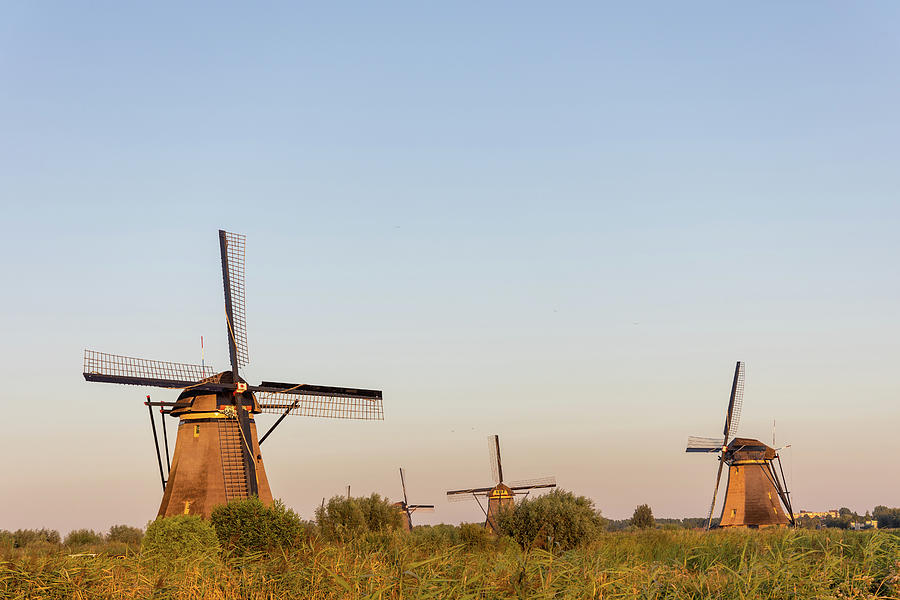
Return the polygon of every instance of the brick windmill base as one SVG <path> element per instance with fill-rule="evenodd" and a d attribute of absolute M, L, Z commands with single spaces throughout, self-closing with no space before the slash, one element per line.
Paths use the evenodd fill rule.
<path fill-rule="evenodd" d="M 180 418 L 172 465 L 158 514 L 163 517 L 184 514 L 200 515 L 208 519 L 214 507 L 234 499 L 249 497 L 244 458 L 243 437 L 230 394 L 187 396 L 183 394 L 171 413 Z M 255 465 L 258 496 L 267 505 L 272 502 L 272 495 L 261 456 L 253 414 L 248 410 L 250 438 L 248 442 Z"/>
<path fill-rule="evenodd" d="M 738 456 L 749 451 L 738 452 L 729 466 L 728 479 L 723 510 L 719 523 L 719 527 L 785 527 L 791 522 L 783 509 L 781 497 L 775 485 L 770 461 L 765 458 L 746 458 Z M 771 454 L 775 452 L 758 441 L 752 440 L 766 449 L 753 453 L 764 456 L 767 449 Z"/>

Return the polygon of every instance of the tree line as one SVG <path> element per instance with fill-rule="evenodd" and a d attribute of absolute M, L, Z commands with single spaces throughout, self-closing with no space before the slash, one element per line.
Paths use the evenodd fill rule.
<path fill-rule="evenodd" d="M 73 548 L 104 544 L 139 545 L 154 550 L 163 550 L 185 537 L 204 541 L 198 544 L 205 547 L 212 543 L 238 552 L 257 551 L 276 546 L 285 547 L 313 537 L 340 541 L 395 533 L 401 530 L 401 513 L 385 498 L 373 494 L 367 497 L 347 498 L 338 495 L 316 509 L 315 521 L 305 521 L 279 501 L 266 507 L 256 498 L 234 501 L 216 508 L 209 522 L 194 516 L 181 516 L 155 520 L 149 524 L 146 533 L 142 529 L 126 525 L 114 525 L 106 533 L 85 529 L 72 530 L 63 539 L 58 531 L 49 529 L 20 529 L 15 532 L 0 530 L 0 549 L 61 546 Z M 707 526 L 707 518 L 655 518 L 648 504 L 637 505 L 630 519 L 612 520 L 604 518 L 589 498 L 559 489 L 547 494 L 524 500 L 499 514 L 498 521 L 501 537 L 509 538 L 522 546 L 552 546 L 558 548 L 570 548 L 595 540 L 602 532 L 654 529 L 701 529 Z M 805 517 L 798 520 L 798 525 L 808 529 L 827 528 L 848 529 L 854 523 L 876 520 L 879 528 L 900 528 L 900 509 L 880 505 L 862 515 L 842 506 L 836 517 L 815 518 Z M 491 537 L 480 523 L 465 523 L 461 525 L 416 526 L 411 534 L 424 543 L 462 545 L 472 548 L 483 547 Z"/>

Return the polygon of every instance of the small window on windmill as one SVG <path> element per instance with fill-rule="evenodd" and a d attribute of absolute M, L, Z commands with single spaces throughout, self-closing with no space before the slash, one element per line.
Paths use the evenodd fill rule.
<path fill-rule="evenodd" d="M 199 425 L 194 425 L 194 438 L 199 438 L 200 430 L 200 429 Z"/>
<path fill-rule="evenodd" d="M 731 512 L 731 517 L 736 517 L 736 509 L 732 509 Z"/>

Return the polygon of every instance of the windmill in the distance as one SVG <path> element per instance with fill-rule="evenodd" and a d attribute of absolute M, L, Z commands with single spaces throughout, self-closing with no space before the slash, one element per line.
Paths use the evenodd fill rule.
<path fill-rule="evenodd" d="M 786 486 L 780 459 L 777 450 L 756 439 L 735 437 L 741 413 L 744 387 L 744 362 L 737 361 L 722 437 L 688 437 L 686 452 L 719 453 L 719 463 L 714 492 L 708 515 L 707 529 L 710 528 L 722 471 L 725 464 L 729 466 L 728 479 L 722 513 L 719 523 L 719 527 L 761 527 L 794 525 L 794 520 L 789 491 Z M 778 471 L 774 466 L 774 460 L 778 460 Z"/>
<path fill-rule="evenodd" d="M 399 469 L 400 473 L 401 483 L 403 494 L 403 500 L 394 504 L 403 514 L 403 528 L 407 531 L 412 531 L 412 526 L 411 513 L 417 511 L 429 511 L 434 510 L 434 505 L 428 504 L 410 504 L 408 501 L 407 492 L 405 484 L 405 473 L 402 467 Z"/>
<path fill-rule="evenodd" d="M 485 515 L 485 527 L 495 534 L 498 530 L 497 517 L 502 510 L 513 505 L 517 494 L 525 493 L 526 496 L 531 490 L 557 487 L 554 476 L 515 482 L 505 483 L 501 459 L 498 435 L 488 436 L 489 460 L 495 485 L 491 487 L 472 488 L 448 491 L 447 496 L 449 501 L 456 501 L 475 498 Z M 487 497 L 487 508 L 482 504 L 481 497 Z"/>
<path fill-rule="evenodd" d="M 173 459 L 158 515 L 197 514 L 209 517 L 213 507 L 235 498 L 258 496 L 265 504 L 273 501 L 259 446 L 288 414 L 321 417 L 373 420 L 383 420 L 382 391 L 264 381 L 259 385 L 250 387 L 239 374 L 239 368 L 249 364 L 246 327 L 244 277 L 245 237 L 219 230 L 219 241 L 225 300 L 226 328 L 231 370 L 216 374 L 209 366 L 166 362 L 121 356 L 85 350 L 83 376 L 89 381 L 184 389 L 174 402 L 147 402 L 171 416 L 180 418 Z M 254 416 L 262 411 L 281 415 L 258 441 Z"/>

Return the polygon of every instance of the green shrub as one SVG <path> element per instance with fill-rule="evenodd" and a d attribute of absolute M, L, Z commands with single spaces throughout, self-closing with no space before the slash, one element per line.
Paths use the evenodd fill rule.
<path fill-rule="evenodd" d="M 41 545 L 58 545 L 60 542 L 60 535 L 58 531 L 43 528 L 39 530 L 29 529 L 19 529 L 13 534 L 16 548 L 23 548 L 28 546 Z"/>
<path fill-rule="evenodd" d="M 653 516 L 651 508 L 646 504 L 641 504 L 635 508 L 630 524 L 635 527 L 640 529 L 655 528 L 655 520 Z"/>
<path fill-rule="evenodd" d="M 354 538 L 353 543 L 356 548 L 364 555 L 379 554 L 395 556 L 405 548 L 408 540 L 405 530 L 400 528 L 396 529 L 387 529 L 380 531 L 366 531 L 358 537 Z"/>
<path fill-rule="evenodd" d="M 195 557 L 209 557 L 218 553 L 219 545 L 215 530 L 211 524 L 200 516 L 192 515 L 178 515 L 173 517 L 159 518 L 149 523 L 141 544 L 141 548 L 143 553 L 171 559 L 177 559 Z"/>
<path fill-rule="evenodd" d="M 144 534 L 142 529 L 123 524 L 110 527 L 109 531 L 106 536 L 107 542 L 114 543 L 119 543 L 133 545 L 137 545 L 141 543 Z"/>
<path fill-rule="evenodd" d="M 460 544 L 460 539 L 459 528 L 455 526 L 446 524 L 439 524 L 435 525 L 424 525 L 414 527 L 411 533 L 413 541 L 416 545 L 423 545 L 433 549 L 446 548 Z"/>
<path fill-rule="evenodd" d="M 532 499 L 525 499 L 514 506 L 503 511 L 498 515 L 499 533 L 509 536 L 523 547 L 535 546 L 556 548 L 564 550 L 595 540 L 605 528 L 607 522 L 594 507 L 592 500 L 583 496 L 576 496 L 570 492 L 557 489 L 545 495 Z"/>
<path fill-rule="evenodd" d="M 103 542 L 103 536 L 100 534 L 88 529 L 78 529 L 70 532 L 65 538 L 64 545 L 71 547 L 79 546 L 94 545 L 99 544 Z"/>
<path fill-rule="evenodd" d="M 453 546 L 463 545 L 468 550 L 477 550 L 489 547 L 493 542 L 491 535 L 482 523 L 464 523 L 458 526 L 445 524 L 417 526 L 411 532 L 414 544 L 436 550 L 449 548 Z"/>
<path fill-rule="evenodd" d="M 308 536 L 308 526 L 293 510 L 286 508 L 280 500 L 276 500 L 272 505 L 267 507 L 256 496 L 245 499 L 234 500 L 225 505 L 214 507 L 211 517 L 211 522 L 222 545 L 240 555 L 250 551 L 262 551 L 275 548 L 288 548 L 296 545 Z"/>
<path fill-rule="evenodd" d="M 367 532 L 388 532 L 402 527 L 402 519 L 401 512 L 387 499 L 381 497 L 376 493 L 368 497 L 348 498 L 337 496 L 331 498 L 327 504 L 316 509 L 316 522 L 324 538 L 345 540 L 362 535 Z"/>
<path fill-rule="evenodd" d="M 15 537 L 13 533 L 9 531 L 5 530 L 0 530 L 0 551 L 7 551 L 12 550 L 15 546 Z"/>
<path fill-rule="evenodd" d="M 467 549 L 472 550 L 487 548 L 491 543 L 491 535 L 482 523 L 462 523 L 459 527 L 459 537 L 460 543 L 464 544 Z"/>

